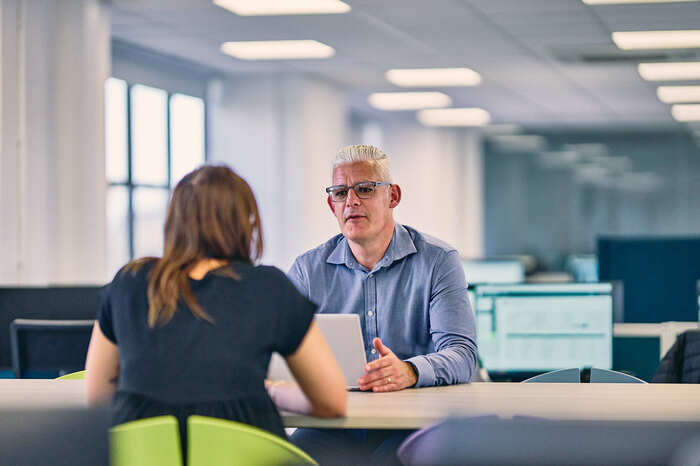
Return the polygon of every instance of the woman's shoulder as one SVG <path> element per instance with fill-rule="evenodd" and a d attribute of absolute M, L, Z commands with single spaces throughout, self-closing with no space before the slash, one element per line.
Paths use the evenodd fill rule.
<path fill-rule="evenodd" d="M 274 266 L 268 265 L 238 264 L 234 264 L 234 271 L 238 272 L 245 278 L 256 280 L 265 280 L 274 281 L 287 280 L 286 275 L 278 268 Z"/>
<path fill-rule="evenodd" d="M 120 269 L 115 275 L 109 286 L 113 288 L 124 287 L 131 287 L 140 285 L 149 281 L 150 273 L 157 260 L 156 258 L 143 258 L 131 261 Z"/>

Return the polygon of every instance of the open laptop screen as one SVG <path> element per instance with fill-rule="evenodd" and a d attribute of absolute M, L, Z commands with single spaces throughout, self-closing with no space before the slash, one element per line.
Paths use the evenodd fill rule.
<path fill-rule="evenodd" d="M 366 358 L 364 348 L 364 343 L 360 325 L 359 316 L 355 314 L 316 314 L 314 319 L 330 347 L 345 377 L 348 388 L 357 388 L 357 379 L 364 375 L 364 368 L 366 364 Z M 279 354 L 274 353 L 269 366 L 267 378 L 276 381 L 293 381 L 294 379 L 283 358 Z"/>

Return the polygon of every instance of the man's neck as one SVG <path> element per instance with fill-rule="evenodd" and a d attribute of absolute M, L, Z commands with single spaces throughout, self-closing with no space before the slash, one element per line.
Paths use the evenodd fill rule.
<path fill-rule="evenodd" d="M 348 240 L 349 246 L 357 262 L 369 270 L 372 270 L 385 254 L 392 239 L 394 231 L 394 225 L 392 222 L 392 228 L 366 242 L 357 242 Z"/>

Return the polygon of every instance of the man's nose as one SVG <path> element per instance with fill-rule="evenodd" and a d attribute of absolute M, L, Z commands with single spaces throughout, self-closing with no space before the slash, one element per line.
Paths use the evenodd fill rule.
<path fill-rule="evenodd" d="M 349 188 L 346 200 L 346 205 L 353 205 L 355 206 L 360 204 L 360 199 L 355 192 L 354 188 Z"/>

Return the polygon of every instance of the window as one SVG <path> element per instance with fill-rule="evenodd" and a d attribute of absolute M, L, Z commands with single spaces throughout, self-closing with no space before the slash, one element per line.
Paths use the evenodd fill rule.
<path fill-rule="evenodd" d="M 109 78 L 105 86 L 106 179 L 108 184 L 106 200 L 108 265 L 110 274 L 114 274 L 125 263 L 136 257 L 161 256 L 163 244 L 163 226 L 171 189 L 185 174 L 205 162 L 205 105 L 203 99 L 139 84 L 130 84 L 121 79 Z"/>

